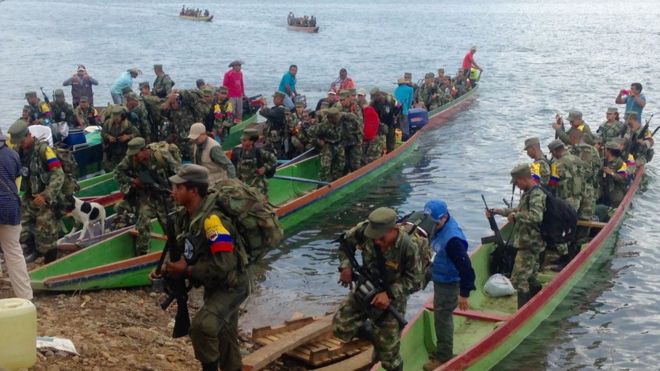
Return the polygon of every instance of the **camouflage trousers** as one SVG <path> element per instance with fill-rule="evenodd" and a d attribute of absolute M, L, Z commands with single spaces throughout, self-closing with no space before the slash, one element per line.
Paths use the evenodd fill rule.
<path fill-rule="evenodd" d="M 60 221 L 62 213 L 58 204 L 39 207 L 35 206 L 32 200 L 24 200 L 22 207 L 22 211 L 21 224 L 22 228 L 20 238 L 21 245 L 35 248 L 41 254 L 45 254 L 49 251 L 56 249 L 56 242 L 59 236 L 60 226 Z"/>
<path fill-rule="evenodd" d="M 363 149 L 361 144 L 357 144 L 353 145 L 348 145 L 344 147 L 345 153 L 345 159 L 346 173 L 358 170 L 362 164 L 362 155 Z"/>
<path fill-rule="evenodd" d="M 591 220 L 594 213 L 596 203 L 597 193 L 597 189 L 591 184 L 587 184 L 582 195 L 581 196 L 579 204 L 576 210 L 577 210 L 578 218 L 585 220 Z"/>
<path fill-rule="evenodd" d="M 541 251 L 537 251 L 537 249 L 531 249 L 525 248 L 517 250 L 516 256 L 511 277 L 511 282 L 519 293 L 529 293 L 530 289 L 530 285 L 534 286 L 538 285 L 537 276 L 539 268 L 539 255 Z"/>
<path fill-rule="evenodd" d="M 117 229 L 129 226 L 131 221 L 135 220 L 135 227 L 138 233 L 135 242 L 135 248 L 136 256 L 145 255 L 150 251 L 150 240 L 152 219 L 157 218 L 161 225 L 165 223 L 167 208 L 157 207 L 158 203 L 153 200 L 147 199 L 138 199 L 135 206 L 128 200 L 122 200 L 115 208 L 117 216 L 113 225 L 113 229 Z"/>
<path fill-rule="evenodd" d="M 365 165 L 376 160 L 381 156 L 383 148 L 383 143 L 382 138 L 379 136 L 368 142 L 363 142 L 362 146 L 363 150 L 362 161 L 362 165 Z"/>
<path fill-rule="evenodd" d="M 344 147 L 340 145 L 334 145 L 326 143 L 320 151 L 320 172 L 319 170 L 320 180 L 329 182 L 339 178 L 343 175 L 345 164 L 345 158 Z"/>
<path fill-rule="evenodd" d="M 381 320 L 374 320 L 376 317 L 371 313 L 376 311 L 365 308 L 355 297 L 352 292 L 340 306 L 333 318 L 332 325 L 334 335 L 344 342 L 349 342 L 355 338 L 360 328 L 367 319 L 371 319 L 373 324 L 373 337 L 371 340 L 374 347 L 374 353 L 378 360 L 380 360 L 384 369 L 389 370 L 395 369 L 401 365 L 403 361 L 399 353 L 400 343 L 400 332 L 398 322 L 390 315 L 385 315 Z M 405 308 L 397 308 L 403 316 Z M 405 307 L 405 305 L 401 305 L 398 307 Z"/>

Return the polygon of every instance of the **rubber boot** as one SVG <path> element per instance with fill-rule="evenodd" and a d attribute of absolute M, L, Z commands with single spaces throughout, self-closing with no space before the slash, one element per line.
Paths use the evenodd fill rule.
<path fill-rule="evenodd" d="M 213 362 L 209 363 L 202 363 L 202 371 L 218 371 L 218 363 L 216 362 Z"/>
<path fill-rule="evenodd" d="M 518 292 L 517 297 L 518 305 L 518 309 L 525 305 L 530 298 L 530 293 L 528 292 Z"/>
<path fill-rule="evenodd" d="M 543 286 L 539 283 L 533 283 L 531 284 L 530 285 L 530 290 L 529 299 L 533 298 L 538 292 L 540 292 Z"/>
<path fill-rule="evenodd" d="M 44 264 L 47 264 L 52 262 L 56 260 L 57 258 L 57 254 L 58 252 L 56 248 L 50 250 L 44 254 Z"/>
<path fill-rule="evenodd" d="M 571 257 L 570 253 L 568 254 L 563 255 L 557 260 L 557 264 L 551 268 L 552 271 L 559 272 L 571 261 Z"/>

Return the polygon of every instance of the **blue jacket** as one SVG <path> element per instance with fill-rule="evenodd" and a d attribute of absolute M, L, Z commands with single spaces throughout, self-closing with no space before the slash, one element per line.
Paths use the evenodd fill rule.
<path fill-rule="evenodd" d="M 443 283 L 452 283 L 461 281 L 461 277 L 458 269 L 452 260 L 447 250 L 448 244 L 453 239 L 457 239 L 451 242 L 459 241 L 464 254 L 467 254 L 468 243 L 460 227 L 453 217 L 449 217 L 442 229 L 436 232 L 431 241 L 431 246 L 436 255 L 433 261 L 432 270 L 432 278 L 434 282 Z"/>
<path fill-rule="evenodd" d="M 402 105 L 402 114 L 407 115 L 409 110 L 412 105 L 413 101 L 413 94 L 414 90 L 411 86 L 404 84 L 397 87 L 394 92 L 395 99 Z"/>
<path fill-rule="evenodd" d="M 118 94 L 122 94 L 122 92 L 123 88 L 127 87 L 131 87 L 132 89 L 133 79 L 129 71 L 124 71 L 111 87 L 111 93 Z"/>

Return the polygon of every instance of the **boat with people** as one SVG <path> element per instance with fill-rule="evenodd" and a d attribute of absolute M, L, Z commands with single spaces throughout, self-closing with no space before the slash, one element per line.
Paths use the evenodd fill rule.
<path fill-rule="evenodd" d="M 270 203 L 276 206 L 276 212 L 286 233 L 290 233 L 297 225 L 345 197 L 354 193 L 400 163 L 416 148 L 416 143 L 427 131 L 438 127 L 449 121 L 456 114 L 470 105 L 478 95 L 478 86 L 445 105 L 428 112 L 428 121 L 406 141 L 400 143 L 393 151 L 358 169 L 331 182 L 324 182 L 319 179 L 320 160 L 318 155 L 303 158 L 278 167 L 275 176 L 269 180 L 268 196 Z M 154 223 L 150 244 L 150 252 L 146 255 L 136 257 L 134 246 L 135 240 L 131 231 L 126 231 L 41 267 L 30 272 L 33 288 L 40 290 L 65 291 L 144 286 L 150 284 L 148 273 L 156 264 L 161 254 L 165 238 L 159 223 Z"/>
<path fill-rule="evenodd" d="M 291 11 L 287 17 L 287 28 L 292 31 L 304 32 L 311 33 L 316 33 L 319 31 L 319 27 L 316 24 L 316 20 L 315 16 L 308 16 L 296 17 Z"/>
<path fill-rule="evenodd" d="M 214 16 L 210 14 L 209 10 L 207 9 L 202 10 L 200 9 L 186 8 L 184 4 L 179 14 L 180 18 L 194 21 L 211 22 Z"/>

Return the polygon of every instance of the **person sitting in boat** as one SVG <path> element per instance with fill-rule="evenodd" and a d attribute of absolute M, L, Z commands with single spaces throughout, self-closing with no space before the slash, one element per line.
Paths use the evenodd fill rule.
<path fill-rule="evenodd" d="M 186 14 L 186 10 L 185 5 L 183 5 L 181 11 L 180 10 L 180 15 L 182 16 Z"/>
<path fill-rule="evenodd" d="M 434 370 L 453 357 L 453 336 L 454 332 L 453 317 L 453 312 L 457 307 L 464 311 L 469 309 L 468 299 L 471 291 L 475 290 L 475 274 L 468 253 L 468 241 L 457 221 L 448 211 L 447 205 L 443 200 L 435 199 L 427 202 L 424 207 L 424 213 L 436 223 L 433 234 L 429 236 L 432 249 L 435 254 L 432 264 L 432 278 L 434 289 L 433 303 L 435 332 L 437 337 L 437 343 L 434 351 L 430 355 L 430 361 L 424 365 L 424 370 L 429 371 Z"/>
<path fill-rule="evenodd" d="M 627 177 L 627 164 L 622 158 L 618 143 L 612 141 L 605 144 L 605 164 L 600 170 L 600 177 L 599 175 L 601 195 L 599 203 L 614 208 L 618 207 L 620 203 L 623 199 L 626 193 Z"/>
<path fill-rule="evenodd" d="M 425 76 L 424 83 L 417 89 L 416 94 L 416 105 L 417 105 L 430 111 L 440 106 L 441 104 L 441 96 L 438 92 L 438 87 L 434 84 L 435 77 L 433 73 L 427 73 Z"/>
<path fill-rule="evenodd" d="M 517 291 L 518 299 L 518 308 L 520 308 L 536 294 L 540 291 L 542 287 L 537 278 L 539 263 L 539 254 L 545 250 L 546 244 L 541 234 L 541 223 L 543 219 L 546 201 L 546 195 L 543 190 L 536 186 L 536 182 L 532 177 L 529 165 L 521 164 L 514 167 L 511 171 L 511 183 L 523 191 L 522 195 L 516 208 L 494 209 L 486 211 L 486 216 L 499 215 L 505 216 L 514 227 L 513 234 L 513 246 L 516 250 L 516 257 L 511 276 L 511 282 Z"/>
<path fill-rule="evenodd" d="M 374 358 L 380 361 L 385 370 L 404 370 L 404 364 L 399 351 L 400 343 L 400 323 L 388 308 L 392 308 L 400 314 L 404 316 L 409 296 L 418 284 L 416 277 L 422 276 L 422 267 L 418 246 L 405 231 L 404 227 L 398 227 L 396 211 L 381 206 L 370 213 L 367 221 L 362 222 L 343 234 L 341 246 L 338 252 L 340 263 L 340 282 L 345 287 L 352 287 L 354 267 L 352 261 L 357 261 L 348 254 L 355 256 L 357 249 L 361 251 L 363 265 L 372 275 L 382 281 L 384 287 L 379 287 L 379 292 L 370 297 L 370 302 L 366 302 L 361 286 L 350 293 L 340 306 L 332 320 L 333 334 L 343 342 L 350 342 L 356 337 L 370 341 L 374 347 Z"/>
<path fill-rule="evenodd" d="M 349 77 L 345 68 L 341 68 L 339 72 L 339 76 L 335 81 L 331 83 L 330 88 L 333 91 L 338 94 L 342 90 L 351 89 L 355 89 L 355 84 L 351 77 Z"/>
<path fill-rule="evenodd" d="M 208 17 L 210 14 L 208 9 L 205 9 L 204 14 L 204 16 Z"/>
<path fill-rule="evenodd" d="M 98 113 L 96 109 L 90 104 L 89 99 L 85 96 L 81 96 L 79 100 L 79 104 L 74 110 L 74 115 L 78 126 L 85 128 L 91 126 L 97 125 L 98 117 Z"/>

